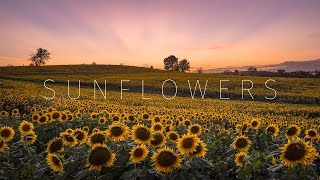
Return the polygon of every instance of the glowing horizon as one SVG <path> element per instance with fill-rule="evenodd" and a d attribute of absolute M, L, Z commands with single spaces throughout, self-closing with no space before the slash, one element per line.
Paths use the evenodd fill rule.
<path fill-rule="evenodd" d="M 118 64 L 122 63 L 126 65 L 163 67 L 163 59 L 172 54 L 181 59 L 185 58 L 191 61 L 191 67 L 215 68 L 230 66 L 261 65 L 279 63 L 288 60 L 296 61 L 320 59 L 320 51 L 320 1 L 315 0 L 305 1 L 290 0 L 278 1 L 251 1 L 243 0 L 230 2 L 204 1 L 153 1 L 127 1 L 97 1 L 89 3 L 85 1 L 76 1 L 76 3 L 61 1 L 39 1 L 35 3 L 6 1 L 1 2 L 0 13 L 1 24 L 0 33 L 1 42 L 0 53 L 0 67 L 10 64 L 17 65 L 29 65 L 27 59 L 30 53 L 35 52 L 37 48 L 45 48 L 52 54 L 52 58 L 47 65 L 68 64 L 79 64 L 95 62 L 99 64 Z"/>

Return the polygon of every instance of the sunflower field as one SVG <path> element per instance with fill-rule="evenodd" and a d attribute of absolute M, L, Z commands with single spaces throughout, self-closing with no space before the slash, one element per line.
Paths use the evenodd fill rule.
<path fill-rule="evenodd" d="M 66 93 L 68 90 L 67 86 L 57 85 L 49 85 L 57 90 L 56 97 L 52 100 L 47 100 L 42 97 L 50 94 L 47 89 L 43 88 L 43 83 L 19 80 L 0 77 L 0 179 L 318 179 L 320 172 L 320 138 L 318 133 L 320 129 L 320 108 L 318 104 L 302 103 L 271 102 L 209 99 L 177 97 L 173 100 L 166 100 L 161 95 L 153 94 L 147 94 L 151 99 L 147 100 L 141 99 L 141 93 L 135 92 L 125 92 L 122 100 L 118 91 L 109 91 L 105 100 L 101 94 L 94 100 L 92 88 L 81 88 L 81 99 L 75 100 L 69 99 Z M 71 94 L 76 95 L 78 91 L 78 87 L 70 87 Z M 320 93 L 315 90 L 313 94 Z"/>

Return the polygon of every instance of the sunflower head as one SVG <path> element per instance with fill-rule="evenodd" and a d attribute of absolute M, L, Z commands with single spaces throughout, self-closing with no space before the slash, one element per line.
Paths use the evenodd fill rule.
<path fill-rule="evenodd" d="M 133 148 L 130 153 L 130 160 L 134 163 L 139 163 L 145 159 L 148 155 L 149 154 L 149 150 L 147 148 L 144 144 L 140 144 L 142 145 L 139 145 Z"/>
<path fill-rule="evenodd" d="M 77 140 L 73 135 L 66 132 L 64 132 L 59 135 L 63 138 L 64 142 L 64 145 L 71 147 L 75 146 L 77 144 Z"/>
<path fill-rule="evenodd" d="M 169 131 L 167 134 L 167 138 L 172 142 L 177 142 L 177 141 L 180 137 L 179 138 L 179 134 L 174 131 Z"/>
<path fill-rule="evenodd" d="M 194 124 L 190 126 L 189 125 L 188 132 L 189 134 L 199 136 L 201 133 L 202 128 L 201 127 L 199 124 Z"/>
<path fill-rule="evenodd" d="M 89 167 L 91 171 L 92 170 L 100 171 L 103 166 L 107 166 L 108 167 L 112 166 L 115 160 L 115 154 L 104 144 L 95 144 L 92 148 L 89 154 L 87 162 L 87 167 Z"/>
<path fill-rule="evenodd" d="M 0 152 L 4 152 L 8 150 L 8 146 L 7 146 L 5 141 L 0 138 Z"/>
<path fill-rule="evenodd" d="M 56 172 L 63 172 L 63 164 L 61 160 L 57 155 L 53 154 L 47 154 L 47 159 L 46 157 L 47 163 L 52 170 Z"/>
<path fill-rule="evenodd" d="M 15 133 L 12 127 L 6 126 L 2 127 L 0 129 L 0 139 L 1 139 L 5 142 L 7 142 L 11 140 L 14 136 Z"/>
<path fill-rule="evenodd" d="M 151 158 L 152 164 L 152 165 L 157 172 L 162 173 L 170 173 L 177 169 L 181 168 L 181 163 L 182 161 L 178 154 L 176 154 L 173 150 L 166 147 L 159 149 L 156 153 L 155 152 Z"/>
<path fill-rule="evenodd" d="M 64 142 L 62 138 L 55 138 L 50 141 L 49 142 L 47 146 L 47 153 L 58 153 L 63 151 L 64 149 Z"/>
<path fill-rule="evenodd" d="M 287 139 L 290 139 L 291 140 L 295 138 L 299 135 L 301 130 L 300 129 L 297 125 L 293 125 L 291 126 L 290 126 L 288 130 L 287 130 L 285 135 Z"/>
<path fill-rule="evenodd" d="M 81 144 L 85 143 L 87 139 L 88 135 L 89 134 L 85 131 L 79 128 L 75 129 L 72 133 L 72 135 L 76 138 L 78 143 Z"/>
<path fill-rule="evenodd" d="M 247 138 L 249 137 L 242 136 L 238 136 L 233 142 L 233 148 L 239 151 L 245 151 L 249 149 L 251 145 L 251 141 Z"/>
<path fill-rule="evenodd" d="M 254 119 L 254 120 L 251 121 L 251 127 L 256 130 L 259 129 L 260 125 L 261 124 L 259 120 Z"/>
<path fill-rule="evenodd" d="M 151 132 L 148 127 L 145 126 L 145 125 L 137 124 L 139 125 L 135 125 L 132 129 L 132 138 L 135 142 L 140 143 L 142 143 L 149 144 L 152 138 L 152 136 Z"/>
<path fill-rule="evenodd" d="M 234 162 L 235 162 L 237 166 L 241 168 L 245 166 L 243 165 L 245 165 L 247 160 L 246 161 L 247 153 L 242 151 L 240 152 L 238 152 L 235 156 Z"/>
<path fill-rule="evenodd" d="M 154 133 L 152 135 L 152 140 L 150 141 L 150 145 L 155 148 L 157 147 L 161 147 L 166 143 L 165 136 L 162 134 L 164 133 L 158 132 Z"/>
<path fill-rule="evenodd" d="M 29 145 L 33 144 L 36 140 L 37 138 L 37 134 L 36 136 L 35 132 L 32 132 L 24 134 L 21 136 L 21 141 L 24 142 Z"/>
<path fill-rule="evenodd" d="M 157 131 L 162 132 L 164 129 L 163 125 L 161 124 L 163 123 L 158 123 L 160 122 L 156 123 L 153 123 L 151 127 L 152 132 L 153 131 Z"/>
<path fill-rule="evenodd" d="M 94 133 L 89 136 L 87 143 L 91 146 L 95 145 L 96 144 L 104 144 L 106 140 L 106 137 L 104 133 L 102 132 L 96 132 L 98 133 Z"/>
<path fill-rule="evenodd" d="M 206 144 L 202 141 L 200 141 L 198 145 L 196 147 L 196 151 L 190 153 L 186 155 L 187 157 L 192 158 L 192 157 L 203 158 L 205 157 L 207 151 Z"/>
<path fill-rule="evenodd" d="M 318 137 L 317 130 L 313 129 L 308 129 L 310 130 L 306 130 L 305 134 L 307 135 L 304 137 L 314 140 L 318 139 Z"/>
<path fill-rule="evenodd" d="M 189 155 L 189 153 L 192 153 L 196 151 L 196 147 L 199 145 L 200 141 L 200 140 L 197 136 L 193 135 L 185 135 L 187 134 L 183 135 L 182 136 L 178 141 L 177 143 L 177 147 L 181 153 L 185 155 Z"/>
<path fill-rule="evenodd" d="M 281 153 L 282 153 L 280 157 L 281 161 L 285 166 L 292 167 L 300 163 L 305 165 L 312 164 L 318 155 L 319 156 L 316 149 L 312 146 L 298 138 L 293 141 L 288 141 L 281 149 Z"/>
<path fill-rule="evenodd" d="M 129 135 L 129 130 L 127 129 L 129 129 L 126 125 L 118 123 L 112 123 L 114 124 L 110 125 L 107 131 L 107 135 L 111 140 L 116 141 L 121 141 L 127 139 Z"/>
<path fill-rule="evenodd" d="M 279 128 L 275 125 L 271 124 L 272 125 L 268 125 L 266 128 L 266 133 L 271 135 L 272 137 L 276 137 L 277 136 L 279 132 Z"/>

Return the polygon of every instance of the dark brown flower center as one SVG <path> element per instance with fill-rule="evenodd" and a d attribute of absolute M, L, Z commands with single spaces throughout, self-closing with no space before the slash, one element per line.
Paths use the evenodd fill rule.
<path fill-rule="evenodd" d="M 117 126 L 111 128 L 111 132 L 112 136 L 117 136 L 115 137 L 120 136 L 123 134 L 123 129 L 121 127 Z"/>
<path fill-rule="evenodd" d="M 29 131 L 31 129 L 29 125 L 27 124 L 26 124 L 22 126 L 22 130 L 25 131 Z"/>
<path fill-rule="evenodd" d="M 291 161 L 295 161 L 299 160 L 305 156 L 306 152 L 304 145 L 300 143 L 293 143 L 289 145 L 286 150 L 284 156 L 285 154 L 285 158 Z"/>
<path fill-rule="evenodd" d="M 191 128 L 191 132 L 195 134 L 199 132 L 200 130 L 201 129 L 197 126 L 192 126 Z"/>
<path fill-rule="evenodd" d="M 53 141 L 50 146 L 49 148 L 51 153 L 53 153 L 57 152 L 61 150 L 63 146 L 63 141 L 60 139 Z"/>
<path fill-rule="evenodd" d="M 189 148 L 193 147 L 194 143 L 194 139 L 192 138 L 188 138 L 184 139 L 182 144 L 183 146 L 183 148 Z"/>
<path fill-rule="evenodd" d="M 135 131 L 137 132 L 135 133 L 137 138 L 144 141 L 144 140 L 148 140 L 150 137 L 150 132 L 145 128 L 139 128 Z"/>
<path fill-rule="evenodd" d="M 135 149 L 134 153 L 133 153 L 135 157 L 141 157 L 143 155 L 144 151 L 142 148 L 138 148 L 136 149 Z"/>
<path fill-rule="evenodd" d="M 105 136 L 102 134 L 96 134 L 92 136 L 91 140 L 93 144 L 97 144 L 98 143 L 103 144 L 105 141 Z"/>
<path fill-rule="evenodd" d="M 1 132 L 1 136 L 5 138 L 9 137 L 11 134 L 11 133 L 9 129 L 3 129 Z"/>
<path fill-rule="evenodd" d="M 291 136 L 296 134 L 297 132 L 297 128 L 296 127 L 292 127 L 288 129 L 287 134 L 287 135 Z"/>
<path fill-rule="evenodd" d="M 111 157 L 111 154 L 109 150 L 107 148 L 103 147 L 98 147 L 91 151 L 91 152 L 89 156 L 89 162 L 94 165 L 102 165 L 106 163 L 107 163 L 108 159 L 109 161 Z"/>
<path fill-rule="evenodd" d="M 236 147 L 241 148 L 243 148 L 247 146 L 248 142 L 245 138 L 239 138 L 236 142 Z"/>
<path fill-rule="evenodd" d="M 52 156 L 52 161 L 55 165 L 60 166 L 60 161 L 61 163 L 60 159 L 56 158 L 58 157 Z"/>
<path fill-rule="evenodd" d="M 174 165 L 176 163 L 177 159 L 177 157 L 172 153 L 168 151 L 164 151 L 160 153 L 157 159 L 157 161 L 160 165 L 164 167 L 168 167 Z"/>
<path fill-rule="evenodd" d="M 163 141 L 163 136 L 160 134 L 155 134 L 154 136 L 153 134 L 153 139 L 151 140 L 151 144 L 154 145 L 158 145 L 162 143 Z"/>

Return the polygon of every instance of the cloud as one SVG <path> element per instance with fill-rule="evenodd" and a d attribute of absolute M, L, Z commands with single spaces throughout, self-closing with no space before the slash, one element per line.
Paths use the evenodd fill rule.
<path fill-rule="evenodd" d="M 231 45 L 221 44 L 212 44 L 214 45 L 206 46 L 192 47 L 184 48 L 184 50 L 193 50 L 197 51 L 208 50 L 215 50 L 224 49 L 231 48 Z"/>

